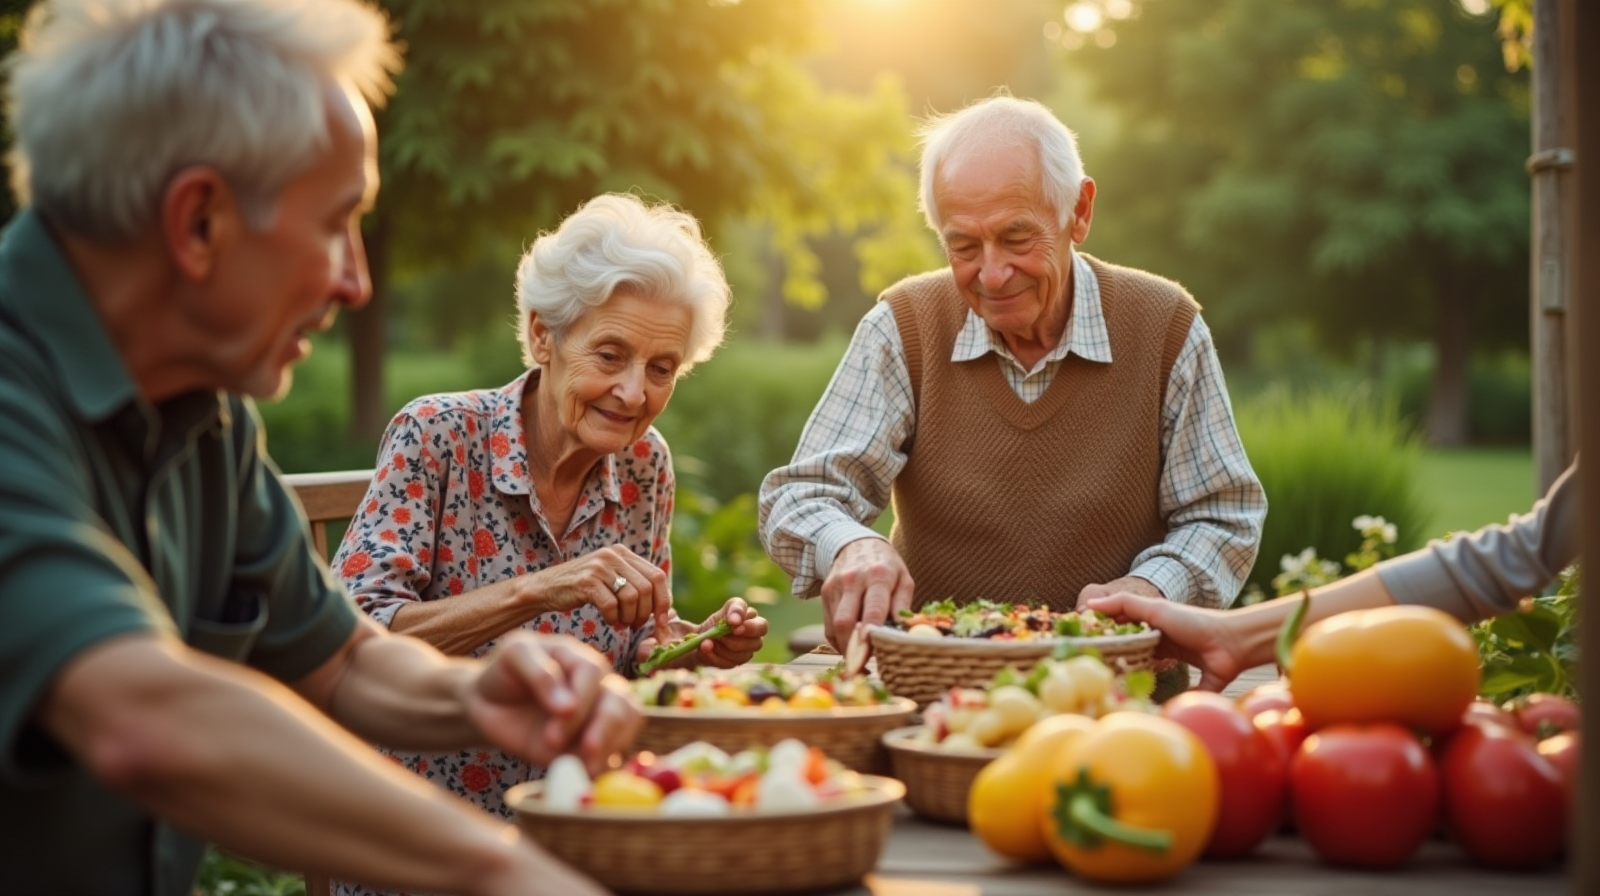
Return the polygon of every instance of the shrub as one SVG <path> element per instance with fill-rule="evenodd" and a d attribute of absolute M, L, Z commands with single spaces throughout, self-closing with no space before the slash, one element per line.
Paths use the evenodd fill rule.
<path fill-rule="evenodd" d="M 718 610 L 730 596 L 743 596 L 753 603 L 768 603 L 788 596 L 790 581 L 786 573 L 769 559 L 758 538 L 755 495 L 745 492 L 725 504 L 691 489 L 679 487 L 676 496 L 671 533 L 674 606 L 684 618 L 699 621 Z"/>
<path fill-rule="evenodd" d="M 671 445 L 680 478 L 689 486 L 702 490 L 723 502 L 744 493 L 757 491 L 766 473 L 790 460 L 805 422 L 828 383 L 844 347 L 844 340 L 834 339 L 807 345 L 750 341 L 730 343 L 680 382 L 670 403 L 656 424 Z"/>
<path fill-rule="evenodd" d="M 1351 522 L 1362 515 L 1382 516 L 1398 530 L 1399 542 L 1393 548 L 1402 553 L 1424 542 L 1431 514 L 1422 499 L 1416 481 L 1421 442 L 1401 423 L 1392 401 L 1374 402 L 1362 388 L 1345 397 L 1317 391 L 1297 396 L 1277 388 L 1241 404 L 1236 414 L 1241 437 L 1269 502 L 1258 558 L 1248 581 L 1271 595 L 1271 581 L 1280 571 L 1280 559 L 1314 545 L 1322 557 L 1341 558 L 1361 550 L 1363 537 Z"/>

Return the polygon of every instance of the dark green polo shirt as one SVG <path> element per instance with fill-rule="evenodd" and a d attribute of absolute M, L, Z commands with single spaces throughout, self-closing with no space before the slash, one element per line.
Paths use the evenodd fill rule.
<path fill-rule="evenodd" d="M 170 631 L 195 648 L 243 662 L 285 681 L 304 675 L 330 657 L 355 629 L 356 611 L 311 548 L 304 517 L 265 453 L 259 417 L 249 400 L 216 392 L 186 394 L 155 408 L 144 402 L 55 240 L 36 214 L 23 210 L 0 238 L 0 833 L 0 890 L 9 893 L 179 896 L 190 891 L 203 846 L 103 788 L 30 720 L 50 682 L 75 658 L 105 639 L 134 632 Z"/>

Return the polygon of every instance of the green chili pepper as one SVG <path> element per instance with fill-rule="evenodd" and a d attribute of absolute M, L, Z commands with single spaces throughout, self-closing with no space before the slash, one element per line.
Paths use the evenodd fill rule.
<path fill-rule="evenodd" d="M 640 675 L 648 675 L 664 664 L 687 655 L 695 651 L 701 642 L 710 639 L 719 639 L 732 633 L 733 627 L 725 618 L 710 628 L 689 636 L 674 644 L 666 646 L 657 646 L 639 666 Z"/>

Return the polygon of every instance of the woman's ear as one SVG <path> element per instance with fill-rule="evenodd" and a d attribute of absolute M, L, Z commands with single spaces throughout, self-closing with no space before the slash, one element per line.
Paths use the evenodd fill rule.
<path fill-rule="evenodd" d="M 529 312 L 528 327 L 529 352 L 534 361 L 542 367 L 547 366 L 552 358 L 554 347 L 554 341 L 552 332 L 536 311 Z"/>

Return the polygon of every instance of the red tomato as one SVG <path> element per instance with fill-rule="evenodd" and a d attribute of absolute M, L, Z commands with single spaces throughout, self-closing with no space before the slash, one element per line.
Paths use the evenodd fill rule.
<path fill-rule="evenodd" d="M 1285 681 L 1277 681 L 1260 685 L 1237 698 L 1237 704 L 1247 717 L 1253 718 L 1260 713 L 1270 710 L 1286 711 L 1294 707 L 1293 698 Z"/>
<path fill-rule="evenodd" d="M 1463 714 L 1462 722 L 1476 721 L 1491 723 L 1514 729 L 1519 728 L 1519 723 L 1513 714 L 1490 701 L 1479 698 L 1469 703 Z"/>
<path fill-rule="evenodd" d="M 1537 742 L 1537 751 L 1554 765 L 1561 774 L 1569 794 L 1574 794 L 1578 779 L 1578 766 L 1580 754 L 1580 732 L 1571 730 Z"/>
<path fill-rule="evenodd" d="M 1291 765 L 1291 786 L 1295 821 L 1300 832 L 1317 854 L 1330 863 L 1375 868 L 1392 868 L 1405 863 L 1427 837 L 1435 824 L 1439 794 L 1439 776 L 1430 754 L 1410 731 L 1389 722 L 1368 725 L 1338 724 L 1325 727 L 1305 740 Z"/>
<path fill-rule="evenodd" d="M 1567 794 L 1561 774 L 1552 763 L 1539 754 L 1536 743 L 1523 733 L 1492 725 L 1467 725 L 1457 732 L 1445 749 L 1441 761 L 1445 821 L 1450 832 L 1476 862 L 1497 868 L 1526 868 L 1541 865 L 1554 858 L 1566 842 Z"/>
<path fill-rule="evenodd" d="M 1287 765 L 1279 749 L 1230 699 L 1211 692 L 1190 691 L 1172 698 L 1162 708 L 1163 715 L 1193 732 L 1205 746 L 1216 766 L 1221 786 L 1217 820 L 1203 854 L 1215 858 L 1243 857 L 1254 851 L 1265 838 L 1281 826 L 1286 811 Z"/>
<path fill-rule="evenodd" d="M 1560 695 L 1535 693 L 1506 704 L 1506 708 L 1512 712 L 1523 730 L 1540 739 L 1564 732 L 1581 729 L 1581 711 L 1577 704 Z"/>
<path fill-rule="evenodd" d="M 1287 769 L 1308 733 L 1302 716 L 1298 709 L 1292 707 L 1287 710 L 1267 710 L 1255 715 L 1252 720 L 1255 727 L 1262 731 L 1278 750 Z"/>

